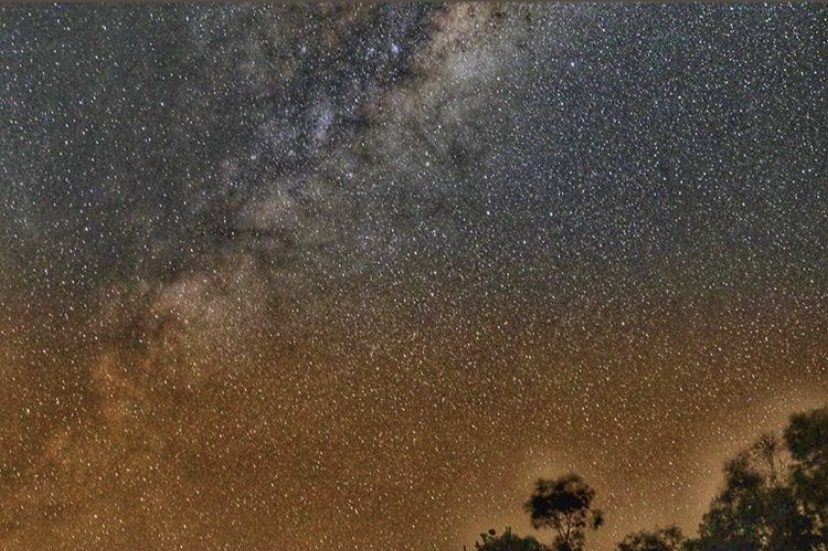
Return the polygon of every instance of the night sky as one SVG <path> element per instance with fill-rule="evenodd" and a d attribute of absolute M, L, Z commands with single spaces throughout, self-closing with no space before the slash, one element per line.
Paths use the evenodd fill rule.
<path fill-rule="evenodd" d="M 628 532 L 676 522 L 691 535 L 721 482 L 721 463 L 762 431 L 782 427 L 790 413 L 825 403 L 828 378 L 828 7 L 815 5 L 401 5 L 352 7 L 20 6 L 0 9 L 0 546 L 4 551 L 139 550 L 458 551 L 489 526 L 531 532 L 522 506 L 535 478 L 577 471 L 595 488 L 608 524 L 590 540 L 595 551 L 606 551 Z"/>

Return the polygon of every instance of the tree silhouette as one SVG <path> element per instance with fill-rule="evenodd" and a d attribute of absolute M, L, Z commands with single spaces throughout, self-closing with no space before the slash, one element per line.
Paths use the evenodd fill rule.
<path fill-rule="evenodd" d="M 475 542 L 475 549 L 478 551 L 548 551 L 548 548 L 540 543 L 534 538 L 530 536 L 522 538 L 512 533 L 511 528 L 507 527 L 505 533 L 499 536 L 494 529 L 490 529 L 488 532 L 480 534 L 481 542 Z"/>
<path fill-rule="evenodd" d="M 683 546 L 684 538 L 680 528 L 673 526 L 649 532 L 644 531 L 629 535 L 621 542 L 617 545 L 615 551 L 681 551 Z"/>
<path fill-rule="evenodd" d="M 781 439 L 773 433 L 764 434 L 751 446 L 739 453 L 724 465 L 724 484 L 701 520 L 698 538 L 685 540 L 677 527 L 632 533 L 616 545 L 615 551 L 828 551 L 828 406 L 808 412 L 793 415 Z M 596 493 L 582 478 L 573 473 L 555 479 L 538 479 L 530 498 L 524 506 L 535 529 L 551 528 L 556 532 L 551 546 L 542 545 L 532 537 L 520 538 L 509 531 L 499 536 L 493 530 L 481 535 L 482 543 L 474 543 L 477 551 L 584 551 L 586 535 L 589 529 L 597 529 L 603 522 L 602 512 L 591 507 Z"/>
<path fill-rule="evenodd" d="M 709 510 L 704 516 L 699 528 L 699 538 L 688 543 L 688 548 L 697 551 L 807 551 L 813 549 L 814 541 L 812 520 L 803 510 L 788 482 L 789 463 L 785 448 L 775 435 L 767 434 L 759 438 L 753 446 L 740 453 L 725 465 L 725 484 L 723 489 L 714 499 Z"/>
<path fill-rule="evenodd" d="M 784 433 L 784 439 L 794 461 L 791 471 L 791 487 L 794 494 L 812 521 L 814 533 L 813 549 L 828 550 L 828 406 L 808 412 L 794 415 Z"/>
<path fill-rule="evenodd" d="M 557 532 L 551 548 L 556 551 L 582 551 L 585 545 L 586 533 L 589 528 L 596 529 L 604 523 L 601 511 L 592 509 L 592 502 L 595 496 L 595 491 L 576 474 L 569 474 L 554 480 L 544 479 L 537 480 L 534 491 L 525 505 L 525 510 L 529 512 L 533 528 L 552 528 Z"/>

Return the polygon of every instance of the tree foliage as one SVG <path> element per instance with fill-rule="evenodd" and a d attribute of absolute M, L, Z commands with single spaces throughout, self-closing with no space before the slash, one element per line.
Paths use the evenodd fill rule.
<path fill-rule="evenodd" d="M 475 542 L 475 549 L 479 551 L 549 551 L 548 548 L 540 543 L 534 538 L 530 536 L 526 537 L 521 537 L 512 533 L 511 528 L 507 527 L 505 532 L 501 535 L 497 535 L 496 531 L 492 529 L 485 533 L 480 533 L 481 542 Z"/>
<path fill-rule="evenodd" d="M 569 474 L 553 480 L 541 478 L 536 482 L 534 492 L 524 506 L 529 515 L 533 528 L 550 528 L 555 530 L 556 535 L 551 548 L 557 551 L 580 551 L 584 549 L 587 529 L 596 529 L 603 524 L 603 517 L 601 512 L 592 508 L 595 492 L 582 478 L 575 474 Z"/>
<path fill-rule="evenodd" d="M 815 548 L 828 550 L 828 407 L 792 416 L 791 421 L 784 433 L 784 439 L 794 461 L 791 471 L 791 485 L 793 493 L 800 502 L 804 510 L 812 520 L 815 534 Z"/>
<path fill-rule="evenodd" d="M 826 551 L 825 505 L 828 421 L 828 407 L 807 413 L 793 416 L 784 434 L 784 441 L 771 434 L 764 435 L 750 448 L 742 452 L 725 465 L 725 486 L 712 502 L 700 525 L 698 539 L 688 542 L 688 548 L 694 551 Z"/>
<path fill-rule="evenodd" d="M 724 485 L 711 503 L 699 526 L 698 538 L 685 539 L 677 526 L 631 534 L 617 544 L 615 551 L 828 551 L 828 406 L 808 412 L 794 415 L 781 437 L 771 433 L 763 435 L 750 447 L 739 453 L 724 465 Z M 584 551 L 587 532 L 603 524 L 602 512 L 592 507 L 596 492 L 577 474 L 569 474 L 555 479 L 538 479 L 525 507 L 534 529 L 553 529 L 555 535 L 551 546 L 545 546 L 532 537 L 520 538 L 509 530 L 498 536 L 494 530 L 481 535 L 482 542 L 474 544 L 478 551 Z"/>
<path fill-rule="evenodd" d="M 679 551 L 682 549 L 684 538 L 680 529 L 674 526 L 656 530 L 651 532 L 643 531 L 629 535 L 621 542 L 617 545 L 615 551 Z"/>

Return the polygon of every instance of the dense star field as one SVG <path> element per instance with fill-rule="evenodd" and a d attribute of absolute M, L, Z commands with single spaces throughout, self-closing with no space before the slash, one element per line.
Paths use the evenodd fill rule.
<path fill-rule="evenodd" d="M 608 523 L 591 541 L 591 549 L 605 551 L 628 531 L 675 523 L 691 534 L 719 485 L 721 462 L 763 430 L 780 428 L 792 412 L 825 403 L 828 380 L 828 7 L 815 5 L 402 5 L 349 7 L 21 6 L 0 9 L 0 548 L 4 550 L 458 550 L 491 525 L 531 532 L 522 506 L 536 478 L 575 470 L 594 486 Z"/>

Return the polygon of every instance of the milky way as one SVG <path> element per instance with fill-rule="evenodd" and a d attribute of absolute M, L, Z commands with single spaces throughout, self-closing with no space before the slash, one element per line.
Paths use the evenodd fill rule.
<path fill-rule="evenodd" d="M 721 462 L 763 430 L 777 428 L 795 411 L 823 403 L 828 392 L 828 63 L 828 12 L 824 6 L 408 5 L 354 7 L 152 7 L 56 6 L 3 8 L 0 29 L 0 545 L 5 550 L 459 550 L 486 527 L 530 529 L 521 507 L 535 478 L 577 471 L 594 486 L 609 523 L 591 540 L 600 551 L 632 531 L 676 522 L 691 534 L 719 484 Z"/>

